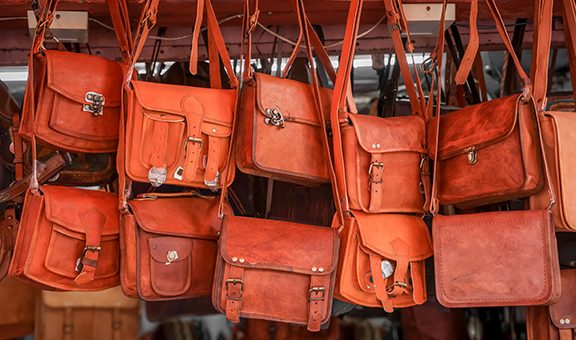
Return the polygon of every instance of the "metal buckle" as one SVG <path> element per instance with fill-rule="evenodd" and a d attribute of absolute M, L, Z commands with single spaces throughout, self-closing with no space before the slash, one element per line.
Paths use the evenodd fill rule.
<path fill-rule="evenodd" d="M 227 291 L 226 298 L 230 300 L 240 300 L 242 296 L 243 286 L 243 280 L 241 279 L 227 279 L 225 282 L 226 289 Z M 231 285 L 240 285 L 239 290 L 239 296 L 237 297 L 231 297 L 228 295 L 228 291 L 230 290 L 229 286 Z"/>
<path fill-rule="evenodd" d="M 284 128 L 285 126 L 284 127 L 285 120 L 280 110 L 276 108 L 266 108 L 264 113 L 266 118 L 264 120 L 265 124 L 270 125 L 276 126 L 277 127 Z"/>
<path fill-rule="evenodd" d="M 85 95 L 85 100 L 88 104 L 83 104 L 83 111 L 92 113 L 94 117 L 95 116 L 103 116 L 103 110 L 105 102 L 105 97 L 101 94 L 94 92 L 89 91 Z"/>
<path fill-rule="evenodd" d="M 373 178 L 372 173 L 374 168 L 378 168 L 382 169 L 384 168 L 384 164 L 381 162 L 376 161 L 371 163 L 368 170 L 369 178 L 369 183 L 382 183 L 382 180 L 376 181 L 373 180 Z"/>
<path fill-rule="evenodd" d="M 467 156 L 468 162 L 470 165 L 474 165 L 476 164 L 478 160 L 476 147 L 474 146 L 472 146 L 465 149 L 466 153 L 467 151 Z"/>
<path fill-rule="evenodd" d="M 81 272 L 83 269 L 83 265 L 82 260 L 86 255 L 87 252 L 95 252 L 100 253 L 101 251 L 101 247 L 99 246 L 86 246 L 83 250 L 82 255 L 78 258 L 76 262 L 75 269 L 77 272 Z"/>
<path fill-rule="evenodd" d="M 188 143 L 194 143 L 192 144 L 199 143 L 200 145 L 201 150 L 203 146 L 203 142 L 202 138 L 191 136 L 193 137 L 187 137 L 186 141 L 185 139 L 184 150 L 188 149 L 187 148 Z"/>
<path fill-rule="evenodd" d="M 308 301 L 323 301 L 325 298 L 325 288 L 323 287 L 313 287 L 309 289 L 309 294 Z M 320 296 L 313 297 L 312 294 L 317 295 L 319 294 Z"/>

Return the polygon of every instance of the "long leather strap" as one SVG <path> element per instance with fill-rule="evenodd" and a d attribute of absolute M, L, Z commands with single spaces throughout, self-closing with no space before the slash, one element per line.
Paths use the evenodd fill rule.
<path fill-rule="evenodd" d="M 570 66 L 571 75 L 576 75 L 576 3 L 572 0 L 562 0 L 563 10 L 564 27 L 566 46 L 568 50 Z M 571 76 L 573 95 L 575 101 L 576 99 L 576 76 Z"/>
<path fill-rule="evenodd" d="M 552 30 L 553 0 L 535 0 L 535 36 L 533 50 L 533 59 L 532 80 L 534 84 L 534 99 L 539 111 L 544 110 L 546 106 L 546 94 L 548 87 L 548 74 L 550 50 L 552 35 Z"/>

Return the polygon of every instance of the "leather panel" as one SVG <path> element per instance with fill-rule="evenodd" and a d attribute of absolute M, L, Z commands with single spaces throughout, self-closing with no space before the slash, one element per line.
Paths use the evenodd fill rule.
<path fill-rule="evenodd" d="M 562 292 L 559 300 L 555 303 L 549 306 L 550 319 L 556 328 L 561 329 L 569 329 L 573 330 L 576 329 L 576 311 L 574 308 L 576 305 L 576 270 L 572 269 L 561 271 L 561 278 Z M 566 318 L 569 322 L 565 322 Z M 562 323 L 561 320 L 565 320 Z"/>

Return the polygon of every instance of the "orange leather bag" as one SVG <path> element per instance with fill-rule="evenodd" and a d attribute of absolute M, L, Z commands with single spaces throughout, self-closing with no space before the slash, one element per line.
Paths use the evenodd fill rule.
<path fill-rule="evenodd" d="M 106 289 L 119 284 L 119 242 L 118 229 L 119 217 L 117 196 L 111 193 L 58 186 L 43 186 L 37 193 L 31 188 L 26 195 L 13 257 L 10 266 L 9 275 L 46 289 L 78 291 L 92 291 Z"/>
<path fill-rule="evenodd" d="M 239 113 L 239 126 L 236 149 L 236 163 L 241 171 L 249 174 L 306 185 L 313 185 L 330 182 L 329 167 L 322 141 L 323 137 L 322 124 L 316 112 L 312 85 L 285 78 L 301 46 L 303 29 L 310 24 L 307 18 L 297 13 L 300 31 L 298 41 L 283 72 L 283 78 L 253 72 L 250 64 L 251 52 L 251 35 L 258 21 L 258 0 L 256 0 L 254 13 L 250 13 L 249 5 L 250 1 L 246 0 L 244 8 L 246 48 L 244 59 L 244 81 L 241 93 L 241 103 Z M 335 74 L 327 54 L 319 39 L 311 30 L 311 42 L 319 59 L 334 82 Z M 322 88 L 320 94 L 324 112 L 328 112 L 328 107 L 332 93 L 329 89 Z M 289 152 L 289 157 L 282 156 Z"/>
<path fill-rule="evenodd" d="M 561 280 L 562 292 L 557 302 L 548 306 L 532 306 L 527 308 L 526 315 L 527 336 L 528 340 L 538 340 L 542 339 L 555 340 L 572 340 L 576 339 L 576 313 L 574 309 L 576 305 L 576 270 L 561 270 Z"/>
<path fill-rule="evenodd" d="M 576 204 L 576 185 L 572 171 L 575 154 L 574 147 L 576 140 L 574 133 L 576 126 L 576 113 L 546 109 L 546 95 L 548 75 L 550 47 L 552 30 L 552 17 L 553 1 L 546 0 L 541 2 L 537 13 L 538 23 L 534 49 L 536 62 L 533 76 L 535 99 L 539 103 L 538 110 L 541 110 L 540 119 L 542 127 L 542 135 L 547 161 L 550 167 L 551 179 L 556 195 L 557 201 L 552 210 L 553 221 L 556 228 L 572 231 L 576 230 L 576 212 L 574 208 Z M 576 49 L 576 4 L 572 1 L 563 1 L 565 15 L 564 28 L 567 32 L 568 41 L 567 46 Z M 549 196 L 547 190 L 542 190 L 530 198 L 531 206 L 535 209 L 542 209 L 546 207 L 549 201 Z"/>
<path fill-rule="evenodd" d="M 43 143 L 63 150 L 85 153 L 97 153 L 114 152 L 117 146 L 120 103 L 123 75 L 122 64 L 96 56 L 60 51 L 52 51 L 43 49 L 44 36 L 54 17 L 58 0 L 50 0 L 45 2 L 35 32 L 33 46 L 30 54 L 28 79 L 20 130 L 20 134 L 31 140 L 35 149 L 36 137 Z M 126 18 L 125 3 L 112 0 L 108 2 L 123 58 L 130 48 L 129 28 L 129 23 Z"/>
<path fill-rule="evenodd" d="M 241 317 L 252 318 L 306 325 L 309 331 L 319 331 L 322 325 L 330 320 L 332 300 L 338 256 L 339 237 L 336 229 L 296 223 L 244 217 L 230 216 L 221 211 L 219 215 L 223 217 L 212 295 L 212 301 L 216 309 L 226 314 L 227 320 L 238 323 Z M 315 71 L 312 64 L 313 86 L 316 115 L 322 117 L 322 106 L 316 99 L 320 98 L 320 90 Z M 308 31 L 308 25 L 304 25 L 305 40 L 307 45 L 308 61 L 313 60 Z M 324 152 L 329 160 L 327 135 L 323 133 Z M 294 1 L 300 16 L 304 11 L 303 2 Z M 226 197 L 227 191 L 225 186 L 221 198 L 221 205 Z M 321 120 L 324 132 L 325 121 Z"/>
<path fill-rule="evenodd" d="M 196 74 L 198 41 L 204 10 L 206 10 L 209 42 L 211 88 L 205 88 L 163 84 L 132 80 L 126 88 L 128 105 L 126 111 L 125 148 L 119 151 L 125 153 L 125 172 L 132 181 L 149 183 L 155 187 L 166 184 L 190 187 L 207 188 L 214 190 L 231 183 L 234 172 L 228 172 L 229 178 L 222 179 L 231 134 L 238 82 L 235 76 L 210 0 L 197 1 L 197 16 L 193 36 L 190 69 L 191 73 Z M 131 74 L 149 33 L 155 22 L 158 0 L 150 0 L 145 6 L 143 19 L 136 35 L 138 39 L 129 72 Z M 212 65 L 220 65 L 220 60 L 224 64 L 232 89 L 224 89 L 220 81 L 220 70 L 218 66 L 214 69 Z"/>
<path fill-rule="evenodd" d="M 135 225 L 123 225 L 129 230 L 135 231 L 135 244 L 124 244 L 125 247 L 133 247 L 136 255 L 136 285 L 139 298 L 149 301 L 190 298 L 210 295 L 212 287 L 217 250 L 217 240 L 221 222 L 218 216 L 219 201 L 217 197 L 208 197 L 195 193 L 181 193 L 179 194 L 145 194 L 130 201 L 129 207 L 134 217 L 128 220 Z M 226 204 L 226 213 L 231 215 L 231 210 Z"/>
<path fill-rule="evenodd" d="M 353 125 L 345 123 L 341 128 L 337 114 L 344 112 L 343 100 L 349 72 L 352 65 L 353 55 L 363 1 L 355 0 L 351 2 L 345 38 L 331 110 L 331 118 L 334 144 L 335 164 L 340 201 L 336 203 L 349 213 L 345 218 L 334 218 L 334 227 L 341 227 L 341 243 L 335 296 L 342 300 L 368 307 L 382 307 L 389 313 L 395 308 L 406 307 L 424 303 L 426 299 L 425 270 L 424 260 L 432 255 L 430 235 L 425 223 L 420 217 L 400 214 L 376 214 L 382 211 L 411 212 L 424 212 L 424 195 L 419 191 L 422 175 L 420 150 L 424 150 L 424 120 L 416 115 L 405 117 L 383 118 L 346 114 Z M 357 144 L 368 139 L 388 151 L 396 149 L 396 153 L 376 152 L 369 154 Z M 399 3 L 385 2 L 390 20 L 395 20 L 399 30 L 402 16 L 396 9 L 401 8 Z M 366 187 L 372 169 L 371 188 L 375 193 L 363 208 L 356 195 L 363 187 L 365 194 L 370 193 Z M 396 51 L 400 55 L 404 52 L 401 40 Z M 415 97 L 413 109 L 420 110 L 420 105 Z M 375 209 L 368 208 L 376 200 L 380 200 Z M 401 39 L 398 31 L 393 31 L 396 40 Z M 382 169 L 379 164 L 369 165 L 373 162 L 385 162 Z M 396 201 L 387 199 L 390 194 Z M 406 65 L 405 71 L 410 72 Z"/>
<path fill-rule="evenodd" d="M 428 145 L 430 157 L 436 153 L 434 147 L 438 124 L 444 126 L 440 132 L 436 161 L 439 169 L 438 180 L 438 197 L 442 203 L 466 206 L 476 206 L 530 196 L 540 190 L 543 184 L 542 165 L 537 126 L 537 113 L 532 95 L 531 81 L 523 70 L 510 41 L 503 21 L 494 0 L 486 0 L 504 44 L 524 85 L 523 93 L 501 98 L 470 106 L 441 116 L 430 121 Z M 472 57 L 465 57 L 456 76 L 457 83 L 463 83 L 468 74 L 478 47 L 478 39 L 471 39 L 468 49 Z M 475 18 L 477 14 L 477 1 L 473 1 L 471 17 Z M 476 32 L 476 26 L 471 24 L 471 31 Z"/>

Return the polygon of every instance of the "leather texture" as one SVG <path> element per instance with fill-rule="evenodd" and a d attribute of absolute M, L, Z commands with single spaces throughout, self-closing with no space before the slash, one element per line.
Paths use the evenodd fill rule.
<path fill-rule="evenodd" d="M 537 114 L 533 100 L 526 103 L 521 103 L 521 95 L 514 95 L 474 105 L 442 115 L 440 119 L 440 132 L 438 143 L 437 167 L 438 197 L 442 204 L 455 204 L 466 207 L 475 206 L 526 197 L 540 190 L 543 186 L 543 172 L 537 125 Z M 435 155 L 436 126 L 438 117 L 434 117 L 429 123 L 428 140 L 430 158 L 434 159 Z"/>
<path fill-rule="evenodd" d="M 399 117 L 385 118 L 354 114 L 348 114 L 350 124 L 342 128 L 342 137 L 346 183 L 350 208 L 370 213 L 422 213 L 428 208 L 424 206 L 430 190 L 430 181 L 426 151 L 426 128 L 425 121 L 417 115 Z"/>
<path fill-rule="evenodd" d="M 98 292 L 59 292 L 43 291 L 39 297 L 38 303 L 35 335 L 35 339 L 48 340 L 69 340 L 80 339 L 95 340 L 99 339 L 122 340 L 138 339 L 140 328 L 139 301 L 125 297 L 119 288 L 113 288 Z"/>
<path fill-rule="evenodd" d="M 0 338 L 5 339 L 19 338 L 34 332 L 35 314 L 35 308 L 36 298 L 40 291 L 33 287 L 22 283 L 10 278 L 6 278 L 0 282 L 0 301 L 5 301 L 0 306 L 0 313 L 2 317 L 0 320 Z"/>
<path fill-rule="evenodd" d="M 548 306 L 540 306 L 528 307 L 526 314 L 527 336 L 528 340 L 538 340 L 542 339 L 557 340 L 571 340 L 576 339 L 576 325 L 575 321 L 576 315 L 574 308 L 576 304 L 576 270 L 572 269 L 561 270 L 561 278 L 562 292 L 558 301 Z"/>
<path fill-rule="evenodd" d="M 218 197 L 196 196 L 183 197 L 159 197 L 155 196 L 131 200 L 129 206 L 133 213 L 136 226 L 136 252 L 137 258 L 136 277 L 138 296 L 146 301 L 178 299 L 207 296 L 211 294 L 217 250 L 217 239 L 221 221 L 218 217 Z M 231 209 L 226 205 L 226 212 L 231 215 Z"/>
<path fill-rule="evenodd" d="M 47 289 L 78 291 L 88 291 L 103 290 L 119 284 L 119 237 L 118 232 L 119 214 L 117 206 L 118 199 L 116 195 L 104 192 L 57 186 L 43 186 L 38 194 L 29 189 L 26 196 L 13 257 L 9 271 L 11 276 Z"/>
<path fill-rule="evenodd" d="M 443 306 L 451 308 L 458 307 L 514 306 L 543 305 L 553 303 L 558 300 L 560 293 L 560 274 L 556 242 L 550 214 L 547 210 L 492 212 L 462 215 L 444 216 L 438 215 L 433 218 L 434 255 L 436 290 L 436 297 Z"/>
<path fill-rule="evenodd" d="M 253 78 L 245 83 L 241 93 L 242 106 L 239 119 L 239 128 L 235 153 L 238 167 L 241 171 L 249 174 L 271 178 L 277 180 L 309 185 L 330 182 L 328 163 L 322 139 L 323 131 L 316 109 L 312 85 L 289 79 L 280 78 L 260 73 L 254 73 Z M 321 89 L 322 103 L 325 107 L 325 112 L 328 112 L 332 93 L 327 89 Z M 289 151 L 289 157 L 283 156 Z"/>
<path fill-rule="evenodd" d="M 432 244 L 430 234 L 426 225 L 420 217 L 396 214 L 371 214 L 355 211 L 353 217 L 349 218 L 340 234 L 342 244 L 340 249 L 339 272 L 336 289 L 336 295 L 339 299 L 363 306 L 374 307 L 380 307 L 390 313 L 396 308 L 413 306 L 423 304 L 426 300 L 425 260 L 432 255 Z M 393 265 L 388 274 L 384 278 L 383 261 Z"/>
<path fill-rule="evenodd" d="M 146 82 L 133 80 L 131 84 L 133 88 L 129 93 L 126 129 L 125 167 L 127 176 L 135 181 L 149 183 L 155 186 L 169 184 L 181 186 L 216 189 L 223 184 L 229 185 L 233 178 L 233 171 L 227 172 L 232 175 L 223 182 L 220 178 L 223 173 L 232 130 L 232 123 L 236 97 L 236 90 L 202 88 Z M 154 175 L 154 170 L 163 173 L 165 177 Z"/>
<path fill-rule="evenodd" d="M 100 57 L 64 51 L 44 51 L 34 56 L 34 84 L 28 85 L 36 87 L 32 93 L 28 87 L 26 96 L 35 96 L 25 100 L 20 131 L 23 136 L 30 138 L 33 132 L 42 143 L 68 151 L 86 153 L 94 153 L 115 152 L 118 138 L 118 125 L 120 109 L 120 99 L 123 76 L 121 64 Z M 94 103 L 90 93 L 102 96 L 101 112 L 95 113 L 83 109 Z M 27 104 L 34 99 L 34 105 Z M 30 110 L 35 110 L 33 116 Z"/>
<path fill-rule="evenodd" d="M 225 216 L 222 226 L 212 296 L 212 300 L 216 309 L 225 314 L 228 320 L 238 323 L 241 317 L 252 318 L 306 325 L 309 331 L 319 331 L 322 324 L 329 322 L 338 256 L 339 237 L 334 229 L 280 221 L 267 220 L 244 217 Z"/>
<path fill-rule="evenodd" d="M 3 211 L 1 220 L 0 221 L 0 281 L 7 275 L 18 231 L 18 222 L 16 214 L 16 209 L 12 207 L 8 207 Z"/>
<path fill-rule="evenodd" d="M 338 318 L 333 317 L 330 321 L 329 327 L 318 332 L 308 332 L 305 327 L 284 323 L 261 320 L 253 319 L 247 319 L 245 325 L 243 328 L 235 338 L 239 340 L 244 339 L 277 340 L 291 340 L 295 339 L 304 340 L 336 340 L 340 339 L 340 323 Z"/>

